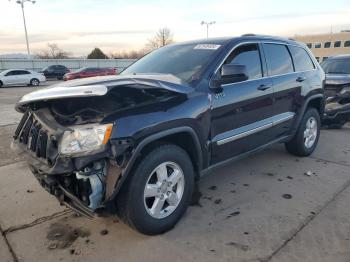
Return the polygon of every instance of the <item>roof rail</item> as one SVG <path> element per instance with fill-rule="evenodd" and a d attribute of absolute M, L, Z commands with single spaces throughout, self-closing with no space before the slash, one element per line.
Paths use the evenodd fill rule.
<path fill-rule="evenodd" d="M 241 35 L 242 37 L 247 36 L 255 36 L 257 35 L 252 33 L 249 33 Z"/>

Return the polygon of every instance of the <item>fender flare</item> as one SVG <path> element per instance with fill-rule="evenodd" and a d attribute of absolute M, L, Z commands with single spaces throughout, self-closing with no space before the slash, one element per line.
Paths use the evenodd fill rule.
<path fill-rule="evenodd" d="M 324 107 L 325 103 L 324 99 L 324 95 L 322 94 L 314 94 L 307 98 L 303 105 L 301 111 L 300 109 L 300 114 L 298 114 L 297 119 L 296 117 L 294 128 L 292 132 L 292 138 L 296 132 L 305 113 L 310 102 L 311 101 L 315 99 L 319 99 L 319 98 L 323 99 L 323 105 L 320 105 Z M 321 120 L 323 116 L 324 109 L 323 110 L 321 113 Z"/>
<path fill-rule="evenodd" d="M 129 175 L 136 160 L 138 156 L 139 157 L 142 150 L 144 148 L 151 143 L 164 137 L 175 134 L 184 132 L 190 134 L 194 142 L 198 159 L 197 164 L 200 172 L 203 167 L 203 156 L 201 147 L 198 136 L 194 130 L 194 129 L 188 126 L 184 126 L 182 127 L 178 127 L 165 130 L 149 136 L 142 140 L 136 147 L 132 154 L 132 155 L 122 173 L 120 179 L 117 184 L 111 196 L 107 201 L 113 200 L 116 196 Z"/>

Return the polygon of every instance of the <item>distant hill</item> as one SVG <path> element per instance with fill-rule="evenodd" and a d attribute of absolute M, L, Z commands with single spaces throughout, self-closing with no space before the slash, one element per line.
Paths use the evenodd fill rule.
<path fill-rule="evenodd" d="M 1 58 L 4 59 L 26 59 L 28 56 L 26 54 L 18 53 L 14 53 L 12 54 L 0 54 L 0 60 Z M 35 55 L 31 55 L 32 60 L 33 58 L 37 58 L 36 57 Z"/>

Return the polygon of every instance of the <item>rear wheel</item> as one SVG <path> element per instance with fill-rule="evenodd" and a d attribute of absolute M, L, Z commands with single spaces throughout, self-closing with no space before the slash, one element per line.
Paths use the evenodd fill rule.
<path fill-rule="evenodd" d="M 140 232 L 146 234 L 151 235 L 160 234 L 173 228 L 186 210 L 192 195 L 194 184 L 194 173 L 192 164 L 190 159 L 186 152 L 181 148 L 177 146 L 168 144 L 157 147 L 146 155 L 140 162 L 136 169 L 123 186 L 116 200 L 117 210 L 118 214 L 122 220 Z"/>
<path fill-rule="evenodd" d="M 30 85 L 33 86 L 39 86 L 40 82 L 38 79 L 34 78 L 32 80 L 31 78 Z"/>
<path fill-rule="evenodd" d="M 286 143 L 285 144 L 287 151 L 294 155 L 301 156 L 307 156 L 311 154 L 315 149 L 317 145 L 319 139 L 321 123 L 320 118 L 319 112 L 314 108 L 308 108 L 302 119 L 297 131 L 295 135 L 292 140 Z"/>
<path fill-rule="evenodd" d="M 0 82 L 0 88 L 4 87 L 3 86 L 3 84 L 1 80 Z"/>

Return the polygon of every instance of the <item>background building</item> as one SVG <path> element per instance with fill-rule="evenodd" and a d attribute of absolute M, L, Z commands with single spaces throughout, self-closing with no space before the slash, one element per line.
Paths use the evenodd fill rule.
<path fill-rule="evenodd" d="M 350 30 L 346 30 L 339 33 L 333 33 L 313 35 L 302 35 L 304 36 L 298 35 L 294 36 L 293 39 L 305 43 L 311 50 L 318 61 L 321 62 L 332 56 L 342 54 L 350 54 Z"/>

